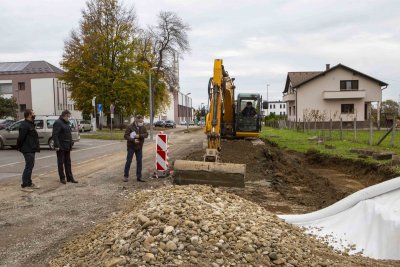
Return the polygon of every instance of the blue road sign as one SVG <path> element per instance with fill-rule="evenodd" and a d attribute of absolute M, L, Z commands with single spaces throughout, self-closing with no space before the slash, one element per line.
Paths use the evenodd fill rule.
<path fill-rule="evenodd" d="M 103 108 L 103 105 L 102 104 L 98 104 L 98 111 L 99 113 L 102 112 Z"/>

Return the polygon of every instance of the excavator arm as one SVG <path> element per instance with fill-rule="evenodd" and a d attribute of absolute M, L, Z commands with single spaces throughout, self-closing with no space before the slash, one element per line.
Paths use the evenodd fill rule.
<path fill-rule="evenodd" d="M 223 67 L 221 58 L 214 61 L 214 71 L 213 76 L 210 80 L 208 89 L 210 110 L 206 117 L 206 122 L 204 131 L 207 137 L 207 146 L 206 153 L 204 157 L 204 161 L 198 161 L 176 160 L 174 163 L 174 182 L 181 185 L 190 184 L 208 184 L 218 186 L 244 187 L 245 183 L 245 165 L 241 164 L 223 163 L 219 162 L 219 152 L 221 149 L 221 136 L 234 133 L 233 124 L 234 126 L 234 88 L 233 81 L 225 71 Z"/>
<path fill-rule="evenodd" d="M 207 115 L 206 120 L 204 131 L 207 136 L 207 148 L 205 157 L 205 161 L 212 162 L 218 161 L 218 154 L 221 148 L 221 124 L 223 104 L 223 90 L 222 86 L 223 82 L 223 67 L 221 58 L 214 61 L 214 76 L 210 79 L 209 88 L 210 110 Z"/>

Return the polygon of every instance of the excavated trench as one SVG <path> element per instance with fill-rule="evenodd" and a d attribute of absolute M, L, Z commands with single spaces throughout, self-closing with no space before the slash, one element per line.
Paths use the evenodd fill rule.
<path fill-rule="evenodd" d="M 226 190 L 256 203 L 277 214 L 293 214 L 311 212 L 328 206 L 361 189 L 392 178 L 395 175 L 384 167 L 377 167 L 360 162 L 348 161 L 343 159 L 326 157 L 318 153 L 311 152 L 304 154 L 292 151 L 282 150 L 273 143 L 266 140 L 262 142 L 255 140 L 223 140 L 221 158 L 222 162 L 246 164 L 246 188 L 226 188 Z M 202 160 L 203 150 L 191 154 L 187 159 L 192 160 Z"/>

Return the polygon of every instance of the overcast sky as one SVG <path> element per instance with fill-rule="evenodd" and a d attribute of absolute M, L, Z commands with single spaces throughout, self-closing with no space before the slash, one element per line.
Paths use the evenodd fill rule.
<path fill-rule="evenodd" d="M 194 108 L 207 100 L 206 90 L 209 78 L 212 74 L 214 58 L 222 58 L 226 69 L 236 80 L 237 92 L 260 92 L 265 100 L 267 96 L 267 84 L 269 84 L 269 100 L 280 100 L 288 71 L 323 71 L 327 62 L 332 66 L 341 63 L 389 84 L 388 88 L 384 90 L 383 98 L 400 101 L 400 0 L 353 1 L 341 0 L 295 0 L 285 1 L 249 0 L 236 1 L 206 0 L 125 0 L 123 5 L 135 7 L 139 24 L 143 27 L 153 24 L 160 10 L 176 12 L 192 29 L 189 33 L 191 51 L 180 63 L 181 92 L 192 93 Z M 0 61 L 45 60 L 58 66 L 62 56 L 64 40 L 68 38 L 71 30 L 77 27 L 85 4 L 85 0 L 0 0 Z"/>

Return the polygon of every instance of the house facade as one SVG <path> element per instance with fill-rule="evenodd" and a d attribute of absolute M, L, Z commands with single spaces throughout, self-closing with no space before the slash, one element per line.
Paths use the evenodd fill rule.
<path fill-rule="evenodd" d="M 278 116 L 283 116 L 287 115 L 286 103 L 279 100 L 280 101 L 272 101 L 266 102 L 268 101 L 263 102 L 263 108 L 265 112 L 265 114 L 263 115 L 267 116 L 271 114 L 274 114 Z"/>
<path fill-rule="evenodd" d="M 67 109 L 71 111 L 72 116 L 78 119 L 82 118 L 81 112 L 77 110 L 74 101 L 71 99 L 67 84 L 59 79 L 64 71 L 44 61 L 28 61 L 24 62 L 0 62 L 0 95 L 9 98 L 14 97 L 18 105 L 18 119 L 22 119 L 25 109 L 33 109 L 37 115 L 60 115 L 63 110 Z"/>
<path fill-rule="evenodd" d="M 339 64 L 331 68 L 327 63 L 325 71 L 309 72 L 289 72 L 287 76 L 285 87 L 283 93 L 283 100 L 287 105 L 288 121 L 301 122 L 309 120 L 312 113 L 317 111 L 322 118 L 320 120 L 324 121 L 335 120 L 364 122 L 369 119 L 372 104 L 375 103 L 379 106 L 382 101 L 382 90 L 386 88 L 388 84 L 344 65 Z"/>

